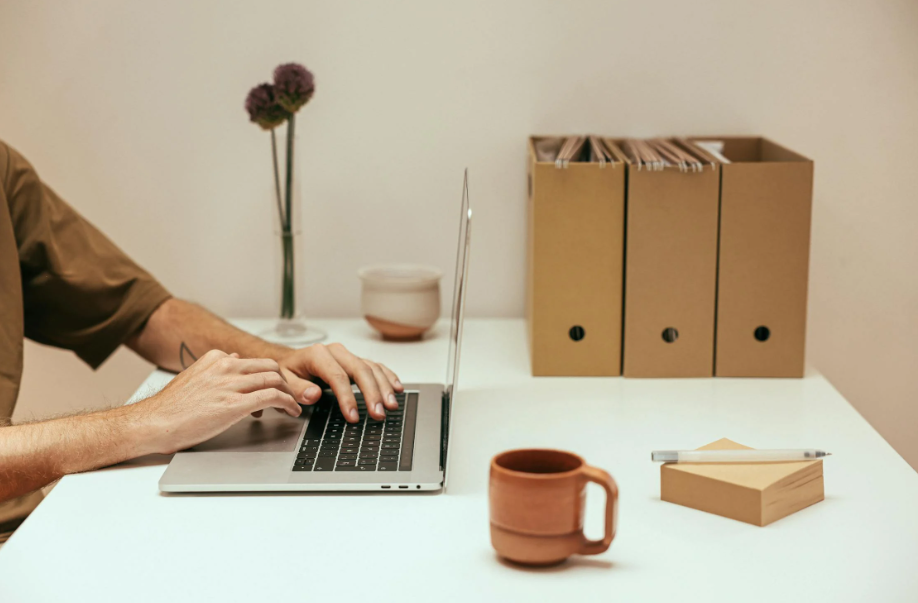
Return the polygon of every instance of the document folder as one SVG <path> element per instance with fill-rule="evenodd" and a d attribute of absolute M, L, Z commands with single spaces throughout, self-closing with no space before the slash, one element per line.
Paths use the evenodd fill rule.
<path fill-rule="evenodd" d="M 625 274 L 623 373 L 626 377 L 709 377 L 713 375 L 714 359 L 719 175 L 719 163 L 672 139 L 618 140 L 628 162 L 627 231 Z"/>
<path fill-rule="evenodd" d="M 574 136 L 570 137 L 532 137 L 529 142 L 528 262 L 526 315 L 528 323 L 532 374 L 538 376 L 613 376 L 621 374 L 621 349 L 625 168 L 621 150 L 595 137 Z"/>
<path fill-rule="evenodd" d="M 713 142 L 726 162 L 722 166 L 715 375 L 727 377 L 803 377 L 804 369 L 810 228 L 814 164 L 811 160 L 761 137 L 696 137 L 692 141 L 706 149 L 705 142 Z"/>

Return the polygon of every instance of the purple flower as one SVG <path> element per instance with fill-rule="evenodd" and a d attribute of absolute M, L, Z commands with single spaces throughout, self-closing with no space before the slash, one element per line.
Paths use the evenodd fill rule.
<path fill-rule="evenodd" d="M 295 113 L 311 99 L 315 89 L 313 74 L 300 64 L 293 63 L 279 65 L 274 72 L 274 90 L 279 104 L 290 113 Z"/>
<path fill-rule="evenodd" d="M 249 115 L 252 122 L 256 123 L 265 130 L 270 130 L 282 124 L 291 114 L 277 102 L 274 86 L 269 83 L 263 83 L 253 88 L 248 95 L 245 102 L 245 108 Z"/>

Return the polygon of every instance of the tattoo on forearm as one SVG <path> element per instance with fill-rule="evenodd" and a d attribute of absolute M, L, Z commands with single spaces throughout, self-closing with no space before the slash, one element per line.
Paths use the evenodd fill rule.
<path fill-rule="evenodd" d="M 197 361 L 197 357 L 193 354 L 183 340 L 180 346 L 179 354 L 180 358 L 180 363 L 183 369 L 188 368 L 193 362 Z"/>

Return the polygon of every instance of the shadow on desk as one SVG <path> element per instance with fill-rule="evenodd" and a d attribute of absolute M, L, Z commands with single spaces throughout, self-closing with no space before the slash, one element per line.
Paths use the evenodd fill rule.
<path fill-rule="evenodd" d="M 241 497 L 349 497 L 377 497 L 381 496 L 392 497 L 435 497 L 440 495 L 443 491 L 416 491 L 396 492 L 362 491 L 351 492 L 347 491 L 275 491 L 240 491 L 238 492 L 159 492 L 159 496 L 165 498 L 221 498 L 230 497 L 234 498 Z"/>
<path fill-rule="evenodd" d="M 492 551 L 491 555 L 503 566 L 514 570 L 532 573 L 550 574 L 555 573 L 569 572 L 582 569 L 591 570 L 610 570 L 615 568 L 616 564 L 608 560 L 574 555 L 558 565 L 539 567 L 521 565 L 503 558 Z"/>
<path fill-rule="evenodd" d="M 129 460 L 113 465 L 99 469 L 98 471 L 105 471 L 121 469 L 132 468 L 155 466 L 164 466 L 169 464 L 173 458 L 173 454 L 149 454 Z"/>

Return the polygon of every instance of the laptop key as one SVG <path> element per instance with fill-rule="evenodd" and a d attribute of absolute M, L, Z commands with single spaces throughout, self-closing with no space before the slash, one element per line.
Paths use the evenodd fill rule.
<path fill-rule="evenodd" d="M 292 471 L 312 471 L 314 466 L 310 465 L 308 466 L 295 466 Z"/>
<path fill-rule="evenodd" d="M 338 455 L 336 451 L 328 450 L 323 450 L 318 453 L 319 458 L 334 458 Z"/>
<path fill-rule="evenodd" d="M 335 458 L 318 458 L 314 466 L 314 471 L 333 471 L 335 464 Z"/>
<path fill-rule="evenodd" d="M 381 462 L 378 466 L 378 471 L 393 471 L 391 472 L 397 471 L 397 463 L 383 463 Z"/>
<path fill-rule="evenodd" d="M 343 453 L 338 456 L 338 460 L 356 460 L 359 456 L 355 453 L 351 454 L 347 454 Z"/>
<path fill-rule="evenodd" d="M 344 467 L 357 465 L 355 460 L 338 460 L 336 464 L 337 467 Z"/>
<path fill-rule="evenodd" d="M 360 465 L 356 467 L 358 470 L 363 471 L 375 471 L 376 469 L 375 463 L 374 465 Z"/>
<path fill-rule="evenodd" d="M 361 459 L 358 461 L 358 465 L 373 465 L 375 466 L 377 462 L 376 459 Z"/>
<path fill-rule="evenodd" d="M 382 444 L 381 448 L 384 449 L 393 449 L 397 450 L 400 446 L 399 444 L 387 443 L 383 444 Z"/>
<path fill-rule="evenodd" d="M 359 454 L 359 458 L 362 459 L 375 459 L 378 457 L 378 453 L 368 453 L 364 452 L 364 453 Z"/>

